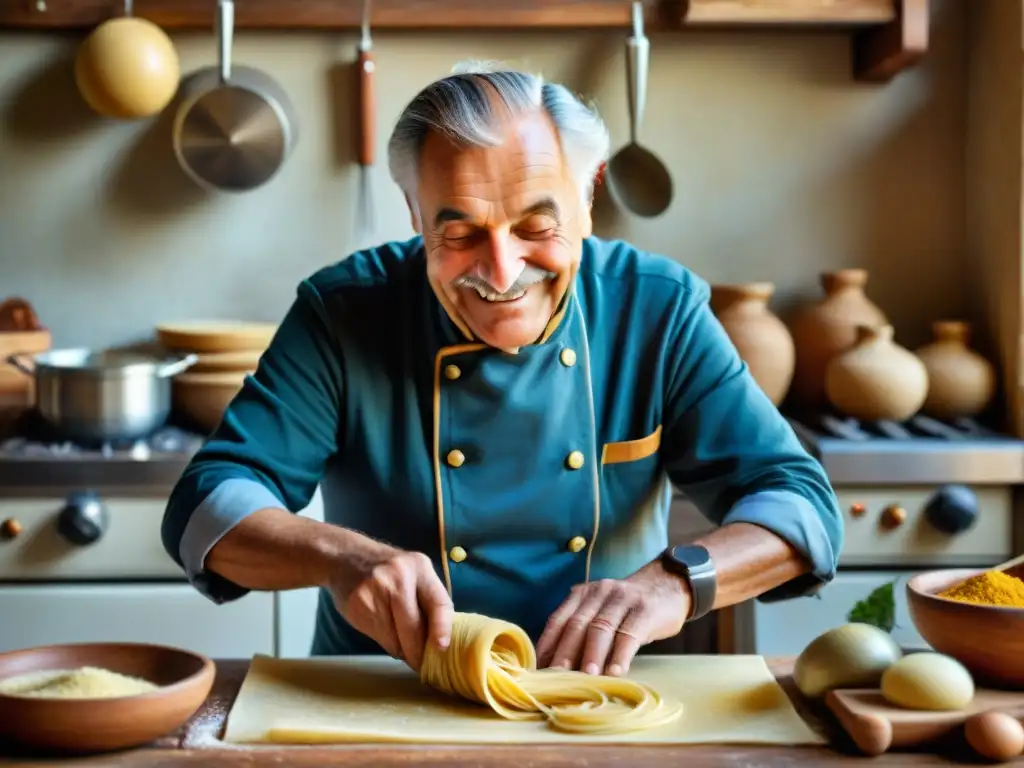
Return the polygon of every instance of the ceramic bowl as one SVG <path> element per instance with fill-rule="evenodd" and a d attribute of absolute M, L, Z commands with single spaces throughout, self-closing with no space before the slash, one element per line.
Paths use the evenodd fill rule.
<path fill-rule="evenodd" d="M 916 575 L 907 582 L 906 592 L 910 616 L 919 634 L 938 652 L 956 658 L 970 671 L 979 685 L 999 688 L 1024 689 L 1024 608 L 980 605 L 936 597 L 938 593 L 986 569 L 951 569 L 927 572 Z"/>
<path fill-rule="evenodd" d="M 45 646 L 0 654 L 0 680 L 31 673 L 91 666 L 145 679 L 160 686 L 157 691 L 128 697 L 81 699 L 51 699 L 0 695 L 0 743 L 8 741 L 36 750 L 87 753 L 131 748 L 146 744 L 172 732 L 184 724 L 198 709 L 209 694 L 215 675 L 215 666 L 209 658 L 181 649 L 147 644 L 99 643 Z"/>
<path fill-rule="evenodd" d="M 202 373 L 184 373 L 172 378 L 172 405 L 174 412 L 198 428 L 208 433 L 216 429 L 231 402 L 241 389 L 248 371 L 236 371 L 232 372 Z"/>

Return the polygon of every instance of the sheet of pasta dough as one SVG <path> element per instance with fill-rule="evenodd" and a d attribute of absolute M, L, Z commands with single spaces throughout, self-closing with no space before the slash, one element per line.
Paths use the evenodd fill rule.
<path fill-rule="evenodd" d="M 387 657 L 318 657 L 307 659 L 282 659 L 256 655 L 229 715 L 223 741 L 235 743 L 476 743 L 594 743 L 679 744 L 686 743 L 819 744 L 824 742 L 800 717 L 760 656 L 733 655 L 713 656 L 641 656 L 635 659 L 628 676 L 655 686 L 665 695 L 683 701 L 686 711 L 679 721 L 664 727 L 626 735 L 588 736 L 558 732 L 543 722 L 516 722 L 505 720 L 486 707 L 448 697 L 420 683 L 416 674 L 401 662 Z"/>

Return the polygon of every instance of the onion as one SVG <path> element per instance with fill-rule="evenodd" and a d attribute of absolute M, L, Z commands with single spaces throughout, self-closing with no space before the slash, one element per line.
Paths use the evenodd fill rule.
<path fill-rule="evenodd" d="M 827 631 L 812 641 L 798 657 L 794 667 L 794 682 L 805 696 L 818 697 L 835 688 L 876 687 L 885 671 L 902 657 L 902 651 L 888 633 L 871 625 L 860 623 L 851 623 Z"/>
<path fill-rule="evenodd" d="M 907 709 L 937 711 L 951 711 L 963 709 L 973 700 L 975 692 L 974 680 L 968 670 L 958 661 L 948 656 L 930 652 L 921 652 L 908 655 L 885 671 L 881 679 L 881 693 L 889 702 Z"/>

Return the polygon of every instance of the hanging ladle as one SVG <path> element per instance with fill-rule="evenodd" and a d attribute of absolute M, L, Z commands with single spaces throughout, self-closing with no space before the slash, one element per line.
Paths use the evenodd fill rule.
<path fill-rule="evenodd" d="M 667 209 L 673 196 L 672 180 L 664 163 L 654 154 L 639 143 L 638 136 L 645 104 L 649 55 L 649 41 L 644 32 L 643 2 L 634 2 L 632 8 L 633 35 L 627 40 L 627 80 L 630 120 L 630 142 L 619 150 L 608 162 L 605 173 L 605 182 L 612 198 L 616 203 L 641 216 L 652 217 L 659 215 Z"/>

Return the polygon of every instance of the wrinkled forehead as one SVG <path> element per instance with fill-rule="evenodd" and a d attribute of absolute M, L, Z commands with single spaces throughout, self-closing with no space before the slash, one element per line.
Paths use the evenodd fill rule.
<path fill-rule="evenodd" d="M 501 219 L 514 217 L 517 211 L 530 205 L 537 197 L 562 198 L 568 193 L 568 175 L 555 127 L 548 116 L 541 111 L 515 116 L 501 115 L 494 130 L 501 140 L 497 146 L 457 146 L 442 134 L 431 132 L 424 144 L 420 159 L 419 188 L 420 202 L 425 211 L 445 207 L 471 209 L 489 208 L 487 212 L 480 211 L 479 215 Z"/>

